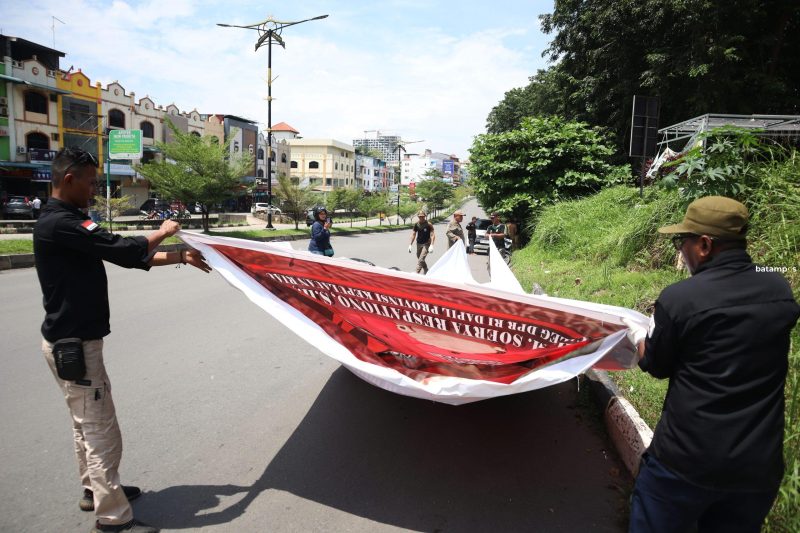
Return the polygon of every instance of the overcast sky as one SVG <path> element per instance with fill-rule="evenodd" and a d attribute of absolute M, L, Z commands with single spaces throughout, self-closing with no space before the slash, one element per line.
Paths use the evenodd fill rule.
<path fill-rule="evenodd" d="M 52 15 L 66 23 L 55 22 L 55 48 L 65 53 L 61 68 L 78 67 L 92 80 L 106 84 L 117 80 L 138 98 L 148 95 L 159 105 L 176 104 L 181 110 L 240 115 L 259 122 L 267 129 L 266 46 L 255 52 L 256 31 L 216 27 L 217 22 L 246 25 L 271 17 L 292 22 L 328 13 L 329 18 L 288 28 L 283 34 L 287 49 L 273 45 L 273 124 L 286 121 L 307 138 L 331 138 L 350 143 L 370 129 L 401 136 L 406 140 L 426 140 L 408 147 L 451 153 L 465 159 L 474 136 L 485 131 L 486 116 L 509 89 L 527 84 L 528 77 L 547 64 L 541 56 L 550 39 L 541 32 L 537 15 L 552 11 L 552 0 L 471 1 L 401 0 L 271 2 L 236 0 L 151 0 L 139 1 L 43 0 L 0 0 L 0 31 L 53 47 Z"/>

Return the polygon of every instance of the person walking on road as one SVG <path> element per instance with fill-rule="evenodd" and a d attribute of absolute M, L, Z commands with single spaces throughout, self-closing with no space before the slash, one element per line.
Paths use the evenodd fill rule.
<path fill-rule="evenodd" d="M 103 338 L 110 333 L 108 286 L 103 260 L 123 267 L 147 270 L 152 266 L 189 264 L 205 272 L 212 270 L 198 251 L 156 252 L 156 248 L 165 238 L 175 234 L 181 227 L 176 221 L 165 220 L 159 229 L 147 236 L 123 237 L 106 231 L 83 214 L 94 194 L 98 162 L 92 154 L 79 149 L 66 148 L 58 152 L 52 163 L 52 196 L 46 204 L 34 229 L 33 242 L 36 268 L 43 295 L 45 317 L 41 328 L 43 354 L 65 398 L 72 420 L 74 443 L 83 493 L 78 505 L 82 511 L 95 511 L 96 521 L 94 531 L 128 531 L 140 533 L 159 531 L 135 520 L 129 502 L 141 494 L 140 488 L 122 485 L 118 471 L 121 458 L 122 442 L 112 397 L 110 381 L 104 365 Z M 53 530 L 69 530 L 70 525 L 53 526 Z"/>
<path fill-rule="evenodd" d="M 629 336 L 641 353 L 639 368 L 657 378 L 670 380 L 665 402 L 649 448 L 643 455 L 631 501 L 630 532 L 660 532 L 717 531 L 758 532 L 773 503 L 783 476 L 784 393 L 791 331 L 800 316 L 800 309 L 785 278 L 767 267 L 755 266 L 745 248 L 749 213 L 744 205 L 730 198 L 709 196 L 690 203 L 682 223 L 658 229 L 660 233 L 671 235 L 673 244 L 683 258 L 692 277 L 666 287 L 658 297 L 649 331 L 631 324 Z"/>
<path fill-rule="evenodd" d="M 426 261 L 427 255 L 433 253 L 433 248 L 435 237 L 433 225 L 427 220 L 425 211 L 418 211 L 418 222 L 413 225 L 411 240 L 408 250 L 411 254 L 416 240 L 416 250 L 417 264 L 416 273 L 420 273 L 427 274 L 428 268 Z"/>
<path fill-rule="evenodd" d="M 31 203 L 32 211 L 32 215 L 34 219 L 38 219 L 40 215 L 42 203 L 41 199 L 36 196 L 35 195 Z"/>
<path fill-rule="evenodd" d="M 477 217 L 473 216 L 470 222 L 466 227 L 468 239 L 468 253 L 471 254 L 474 252 L 474 248 L 477 237 Z"/>
<path fill-rule="evenodd" d="M 458 210 L 453 213 L 453 219 L 449 224 L 446 234 L 448 241 L 448 248 L 454 245 L 459 240 L 464 241 L 464 232 L 461 223 L 464 216 L 464 211 Z"/>
<path fill-rule="evenodd" d="M 330 228 L 332 223 L 325 208 L 315 208 L 313 212 L 314 220 L 311 230 L 311 239 L 308 246 L 310 252 L 318 255 L 333 256 L 334 252 L 330 242 Z"/>

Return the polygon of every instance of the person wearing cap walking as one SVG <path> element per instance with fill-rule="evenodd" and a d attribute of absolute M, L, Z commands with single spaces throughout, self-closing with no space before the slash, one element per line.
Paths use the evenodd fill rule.
<path fill-rule="evenodd" d="M 464 241 L 464 232 L 461 223 L 464 216 L 464 211 L 458 210 L 453 213 L 453 219 L 449 224 L 446 234 L 448 241 L 448 248 L 454 245 L 459 240 Z"/>
<path fill-rule="evenodd" d="M 433 247 L 435 239 L 435 235 L 433 226 L 426 218 L 426 213 L 420 210 L 417 215 L 419 221 L 413 225 L 412 232 L 411 241 L 408 248 L 409 253 L 413 252 L 415 240 L 416 242 L 416 250 L 417 264 L 416 273 L 420 273 L 427 274 L 428 268 L 426 261 L 427 254 L 433 254 Z"/>
<path fill-rule="evenodd" d="M 730 198 L 712 196 L 699 199 L 689 204 L 683 222 L 658 229 L 669 236 L 692 276 L 665 288 L 658 297 L 649 331 L 630 325 L 629 337 L 640 351 L 640 368 L 657 378 L 670 379 L 661 417 L 648 450 L 643 454 L 631 501 L 630 532 L 729 531 L 759 531 L 776 495 L 783 476 L 784 389 L 787 372 L 790 334 L 800 314 L 800 309 L 785 278 L 753 264 L 745 248 L 749 213 L 744 205 Z"/>

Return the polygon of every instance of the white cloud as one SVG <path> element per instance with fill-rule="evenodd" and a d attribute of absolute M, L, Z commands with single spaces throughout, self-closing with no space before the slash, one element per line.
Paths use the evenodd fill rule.
<path fill-rule="evenodd" d="M 273 123 L 287 121 L 307 137 L 332 137 L 347 143 L 367 130 L 381 128 L 387 133 L 397 133 L 408 139 L 426 139 L 417 146 L 456 154 L 465 159 L 473 136 L 484 131 L 486 115 L 508 89 L 526 84 L 528 77 L 544 64 L 539 51 L 529 50 L 539 26 L 536 17 L 505 26 L 470 32 L 446 31 L 435 25 L 398 27 L 389 31 L 358 18 L 358 11 L 352 11 L 309 24 L 320 25 L 316 32 L 309 25 L 290 28 L 283 34 L 287 48 L 273 46 Z M 79 67 L 94 81 L 109 83 L 116 80 L 139 97 L 149 95 L 160 105 L 175 103 L 183 110 L 195 108 L 202 112 L 238 114 L 267 124 L 266 86 L 267 50 L 253 51 L 257 32 L 214 26 L 215 22 L 254 22 L 241 15 L 242 9 L 231 10 L 218 21 L 219 14 L 196 2 L 152 0 L 143 3 L 35 0 L 31 2 L 14 1 L 3 25 L 4 32 L 50 46 L 52 39 L 46 13 L 52 13 L 68 23 L 56 26 L 56 47 L 68 54 L 62 65 Z M 523 43 L 515 49 L 508 43 Z"/>

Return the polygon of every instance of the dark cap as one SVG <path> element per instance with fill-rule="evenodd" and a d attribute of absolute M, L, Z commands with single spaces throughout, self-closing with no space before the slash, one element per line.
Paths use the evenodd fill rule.
<path fill-rule="evenodd" d="M 749 215 L 746 207 L 741 203 L 730 198 L 719 196 L 709 196 L 695 200 L 688 207 L 682 223 L 659 228 L 658 232 L 666 234 L 689 233 L 699 235 L 706 235 L 723 239 L 742 240 L 746 238 L 747 229 Z"/>

